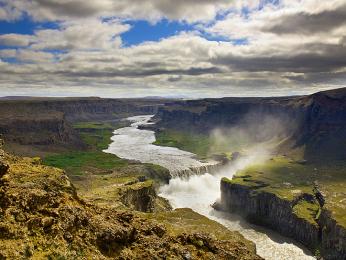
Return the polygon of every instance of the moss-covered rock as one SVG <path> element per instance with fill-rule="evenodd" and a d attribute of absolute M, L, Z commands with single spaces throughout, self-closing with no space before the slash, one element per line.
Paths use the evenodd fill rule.
<path fill-rule="evenodd" d="M 0 259 L 23 259 L 27 258 L 38 259 L 187 259 L 187 257 L 191 259 L 260 259 L 255 253 L 253 244 L 243 239 L 233 238 L 226 241 L 220 241 L 212 235 L 200 234 L 188 231 L 184 234 L 168 231 L 165 225 L 159 224 L 157 220 L 144 217 L 138 213 L 127 211 L 120 211 L 107 207 L 102 207 L 86 202 L 77 195 L 76 190 L 62 170 L 42 165 L 35 160 L 28 158 L 22 158 L 4 154 L 1 161 L 9 166 L 8 172 L 1 177 L 0 186 Z"/>

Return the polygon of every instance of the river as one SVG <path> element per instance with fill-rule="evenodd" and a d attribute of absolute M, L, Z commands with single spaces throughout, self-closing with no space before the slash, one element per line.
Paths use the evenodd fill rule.
<path fill-rule="evenodd" d="M 210 205 L 216 201 L 220 195 L 220 181 L 222 177 L 227 177 L 231 178 L 235 171 L 244 167 L 253 159 L 250 157 L 243 159 L 244 161 L 234 166 L 229 167 L 213 175 L 207 173 L 202 175 L 194 175 L 187 179 L 173 178 L 169 184 L 160 188 L 159 195 L 168 199 L 174 208 L 190 208 L 199 213 L 222 224 L 231 230 L 238 231 L 247 239 L 253 241 L 256 245 L 258 255 L 269 260 L 309 260 L 314 259 L 304 247 L 296 243 L 292 240 L 282 236 L 270 230 L 250 224 L 235 215 L 215 211 Z M 151 115 L 126 118 L 133 123 L 130 126 L 115 130 L 112 138 L 112 142 L 104 152 L 111 153 L 116 155 L 122 158 L 140 161 L 144 163 L 151 163 L 160 165 L 167 168 L 172 172 L 192 167 L 204 166 L 207 163 L 196 160 L 194 154 L 171 147 L 164 147 L 153 145 L 155 141 L 155 135 L 153 131 L 138 129 L 138 126 L 143 125 L 150 124 Z"/>

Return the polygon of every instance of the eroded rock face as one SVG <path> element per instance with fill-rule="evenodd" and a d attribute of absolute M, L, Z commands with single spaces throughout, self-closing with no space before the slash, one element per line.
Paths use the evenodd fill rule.
<path fill-rule="evenodd" d="M 219 210 L 224 210 L 237 213 L 242 215 L 252 222 L 269 227 L 284 235 L 292 238 L 308 247 L 314 252 L 318 250 L 325 259 L 337 260 L 346 258 L 346 230 L 334 220 L 332 218 L 330 213 L 326 209 L 322 209 L 321 213 L 316 222 L 309 221 L 294 214 L 294 206 L 302 200 L 312 203 L 319 203 L 317 198 L 310 194 L 302 194 L 298 196 L 292 201 L 287 200 L 279 197 L 273 193 L 260 191 L 258 192 L 250 187 L 239 184 L 232 183 L 226 180 L 221 180 L 221 202 L 215 206 Z"/>
<path fill-rule="evenodd" d="M 140 181 L 128 187 L 124 187 L 121 192 L 122 194 L 120 198 L 123 204 L 131 209 L 138 211 L 147 212 L 154 212 L 166 210 L 171 210 L 172 208 L 167 200 L 158 196 L 155 189 L 153 181 L 147 180 L 143 180 L 145 181 Z"/>
<path fill-rule="evenodd" d="M 0 161 L 0 178 L 2 177 L 7 173 L 9 166 Z"/>
<path fill-rule="evenodd" d="M 126 212 L 116 211 L 107 207 L 100 207 L 90 204 L 79 198 L 74 187 L 62 170 L 40 165 L 36 160 L 11 156 L 5 153 L 2 162 L 10 166 L 2 179 L 3 183 L 0 188 L 0 259 L 21 259 L 25 258 L 40 259 L 163 259 L 261 259 L 255 254 L 253 244 L 243 239 L 235 239 L 227 241 L 220 241 L 205 234 L 189 234 L 177 235 L 169 231 L 162 225 L 138 215 L 134 212 Z"/>
<path fill-rule="evenodd" d="M 311 223 L 304 219 L 297 217 L 293 212 L 293 207 L 292 202 L 282 199 L 271 193 L 263 192 L 256 193 L 250 188 L 236 184 L 231 184 L 227 182 L 221 182 L 221 203 L 222 207 L 231 211 L 239 213 L 243 215 L 252 222 L 268 226 L 286 236 L 294 238 L 298 241 L 310 248 L 316 248 L 319 243 L 319 227 Z"/>
<path fill-rule="evenodd" d="M 208 133 L 216 128 L 227 129 L 234 127 L 247 127 L 252 126 L 254 135 L 258 135 L 259 139 L 268 138 L 267 133 L 261 129 L 261 119 L 268 117 L 279 121 L 284 127 L 287 132 L 282 134 L 289 134 L 291 144 L 289 148 L 298 146 L 305 147 L 305 158 L 309 161 L 319 161 L 321 158 L 331 160 L 346 160 L 346 151 L 343 146 L 346 140 L 346 88 L 335 90 L 322 92 L 307 96 L 297 97 L 250 98 L 227 98 L 172 102 L 163 107 L 159 108 L 156 120 L 158 120 L 157 129 L 164 128 Z M 250 122 L 244 122 L 244 118 L 250 118 Z M 251 125 L 251 121 L 256 122 Z M 263 136 L 260 135 L 264 132 Z"/>
<path fill-rule="evenodd" d="M 44 146 L 59 145 L 79 148 L 83 148 L 83 144 L 78 135 L 71 126 L 71 122 L 78 121 L 111 120 L 131 114 L 154 114 L 161 102 L 160 100 L 140 100 L 135 99 L 131 100 L 93 98 L 42 98 L 30 99 L 26 100 L 0 100 L 0 134 L 3 134 L 8 144 Z"/>
<path fill-rule="evenodd" d="M 321 228 L 321 252 L 325 259 L 346 259 L 346 229 L 336 222 L 332 217 L 329 211 L 323 208 L 320 217 L 318 221 Z"/>

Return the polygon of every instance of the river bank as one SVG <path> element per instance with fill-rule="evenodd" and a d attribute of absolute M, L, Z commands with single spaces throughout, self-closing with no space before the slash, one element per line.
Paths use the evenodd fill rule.
<path fill-rule="evenodd" d="M 219 185 L 221 178 L 227 172 L 223 172 L 218 175 L 211 175 L 207 173 L 193 176 L 187 179 L 173 178 L 167 186 L 162 186 L 159 190 L 159 195 L 168 199 L 174 208 L 188 207 L 209 218 L 215 220 L 230 229 L 238 231 L 246 238 L 252 241 L 256 244 L 258 254 L 266 259 L 313 259 L 305 249 L 291 240 L 281 236 L 273 232 L 250 225 L 242 220 L 215 211 L 210 206 L 220 195 Z M 155 140 L 154 132 L 151 131 L 138 129 L 138 126 L 144 123 L 148 123 L 148 118 L 144 119 L 143 117 L 130 127 L 119 129 L 114 131 L 113 142 L 106 151 L 113 153 L 120 157 L 145 162 L 149 161 L 173 169 L 182 165 L 188 168 L 202 163 L 195 160 L 193 154 L 170 147 L 164 147 L 156 146 L 152 144 Z M 228 172 L 226 176 L 230 177 L 235 171 L 227 168 Z"/>

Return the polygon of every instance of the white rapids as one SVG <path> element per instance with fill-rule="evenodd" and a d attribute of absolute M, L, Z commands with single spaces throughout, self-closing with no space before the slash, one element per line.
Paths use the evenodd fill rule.
<path fill-rule="evenodd" d="M 190 208 L 199 213 L 222 224 L 231 230 L 238 231 L 247 239 L 253 241 L 256 245 L 258 255 L 269 260 L 310 260 L 314 259 L 304 248 L 293 241 L 267 229 L 252 225 L 234 215 L 215 211 L 210 205 L 216 201 L 220 195 L 220 181 L 223 176 L 231 177 L 236 169 L 230 168 L 213 175 L 207 173 L 202 175 L 191 176 L 187 179 L 173 178 L 169 184 L 160 188 L 159 195 L 168 199 L 174 208 Z M 114 154 L 122 158 L 140 161 L 146 163 L 151 163 L 160 165 L 168 169 L 172 172 L 193 167 L 199 167 L 206 164 L 195 159 L 194 154 L 174 148 L 157 146 L 152 144 L 155 140 L 155 135 L 153 131 L 143 130 L 138 129 L 138 125 L 144 125 L 148 123 L 152 116 L 141 116 L 131 117 L 127 119 L 133 122 L 131 126 L 119 129 L 114 131 L 113 141 L 105 152 Z"/>

